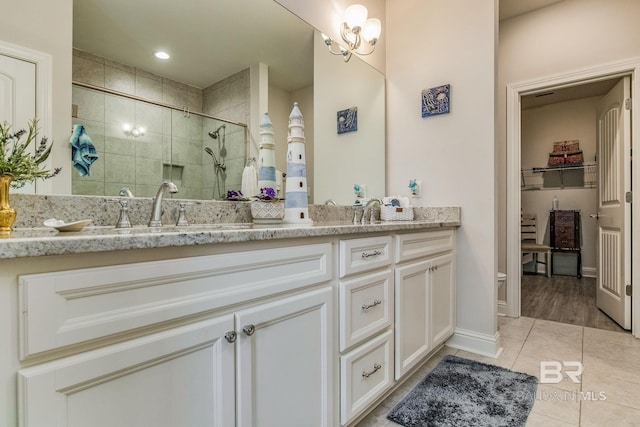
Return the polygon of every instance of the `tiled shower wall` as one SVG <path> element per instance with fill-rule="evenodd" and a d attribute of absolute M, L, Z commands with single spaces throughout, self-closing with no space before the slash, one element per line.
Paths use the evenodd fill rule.
<path fill-rule="evenodd" d="M 226 119 L 240 123 L 249 123 L 250 99 L 250 74 L 249 69 L 245 69 L 204 89 L 202 107 L 205 114 Z M 246 162 L 246 154 L 248 147 L 246 143 L 248 136 L 245 132 L 245 128 L 234 126 L 227 126 L 225 130 L 226 136 L 225 146 L 227 154 L 225 161 L 227 171 L 225 183 L 226 190 L 233 189 L 237 190 L 241 188 L 242 172 Z M 216 140 L 209 139 L 204 145 L 212 148 L 217 156 L 222 148 L 220 139 Z M 214 182 L 212 167 L 203 167 L 204 182 Z M 211 159 L 207 159 L 205 154 L 205 161 L 211 166 Z"/>
<path fill-rule="evenodd" d="M 73 55 L 73 81 L 90 84 L 98 87 L 112 90 L 158 102 L 176 106 L 181 108 L 187 106 L 192 112 L 202 112 L 203 98 L 203 93 L 202 89 L 171 80 L 151 73 L 78 50 L 74 48 Z"/>
<path fill-rule="evenodd" d="M 187 114 L 182 110 L 186 107 L 190 112 L 203 112 L 203 94 L 208 93 L 207 114 L 213 115 L 213 104 L 218 106 L 218 116 L 245 123 L 248 110 L 248 72 L 241 72 L 204 90 L 190 86 L 102 58 L 75 50 L 72 80 L 179 107 L 177 110 L 77 86 L 73 87 L 73 104 L 77 106 L 77 113 L 72 122 L 84 125 L 96 148 L 100 157 L 91 167 L 91 175 L 82 177 L 74 171 L 72 181 L 72 194 L 99 195 L 118 195 L 121 188 L 128 186 L 135 196 L 153 197 L 162 179 L 172 179 L 180 189 L 176 197 L 194 199 L 209 199 L 225 193 L 227 189 L 239 188 L 245 159 L 245 127 L 227 124 L 218 140 L 210 139 L 208 132 L 217 128 L 225 122 L 194 114 Z M 218 174 L 218 182 L 215 176 L 212 157 L 203 152 L 207 145 L 226 166 L 225 176 Z M 126 124 L 145 127 L 145 135 L 137 137 L 125 133 L 122 126 Z"/>

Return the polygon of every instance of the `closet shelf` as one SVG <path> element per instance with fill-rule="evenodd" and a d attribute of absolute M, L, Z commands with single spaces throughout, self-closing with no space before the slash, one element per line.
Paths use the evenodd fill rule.
<path fill-rule="evenodd" d="M 597 162 L 586 162 L 578 164 L 570 164 L 541 167 L 525 168 L 521 169 L 521 190 L 525 191 L 532 190 L 575 188 L 596 188 L 597 184 Z"/>

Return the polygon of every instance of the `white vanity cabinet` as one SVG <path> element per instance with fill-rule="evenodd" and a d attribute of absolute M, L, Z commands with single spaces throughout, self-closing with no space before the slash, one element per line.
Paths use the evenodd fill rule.
<path fill-rule="evenodd" d="M 6 284 L 0 306 L 12 321 L 1 330 L 12 342 L 0 356 L 0 378 L 10 386 L 4 393 L 5 407 L 16 412 L 5 415 L 8 427 L 109 427 L 116 426 L 319 427 L 352 426 L 453 334 L 455 315 L 455 253 L 453 228 L 398 229 L 394 224 L 391 230 L 363 231 L 361 226 L 351 233 L 268 240 L 232 242 L 181 248 L 165 248 L 37 257 L 1 261 L 0 276 Z"/>
<path fill-rule="evenodd" d="M 400 379 L 427 356 L 430 352 L 453 334 L 455 318 L 455 279 L 454 236 L 453 229 L 437 231 L 396 235 L 395 297 L 395 380 Z"/>
<path fill-rule="evenodd" d="M 19 418 L 22 426 L 221 426 L 333 426 L 333 400 L 333 297 L 330 243 L 308 245 L 65 271 L 21 276 L 19 288 L 22 317 L 20 327 L 21 353 L 26 360 L 48 360 L 22 369 L 18 373 Z M 56 356 L 63 350 L 65 357 Z"/>
<path fill-rule="evenodd" d="M 340 360 L 340 424 L 345 425 L 369 407 L 378 398 L 393 385 L 393 332 L 392 327 L 394 318 L 392 262 L 393 258 L 392 237 L 382 236 L 340 240 L 340 259 L 339 305 L 339 345 L 341 353 Z"/>

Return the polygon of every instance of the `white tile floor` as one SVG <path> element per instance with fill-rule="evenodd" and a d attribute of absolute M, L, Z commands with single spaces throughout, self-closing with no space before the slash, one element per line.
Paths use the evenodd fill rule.
<path fill-rule="evenodd" d="M 527 427 L 578 426 L 640 426 L 640 340 L 634 338 L 628 333 L 614 332 L 524 317 L 516 319 L 499 317 L 499 326 L 504 352 L 496 359 L 480 356 L 468 352 L 445 347 L 435 355 L 417 372 L 361 422 L 357 427 L 390 427 L 398 425 L 386 419 L 386 415 L 394 405 L 404 397 L 445 355 L 450 354 L 497 365 L 517 371 L 540 377 L 540 361 L 580 361 L 584 369 L 578 385 L 565 375 L 562 382 L 555 384 L 539 384 L 534 405 L 527 421 Z"/>

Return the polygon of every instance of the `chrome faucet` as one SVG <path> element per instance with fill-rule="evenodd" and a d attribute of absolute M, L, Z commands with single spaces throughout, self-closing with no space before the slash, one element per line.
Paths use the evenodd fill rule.
<path fill-rule="evenodd" d="M 370 211 L 370 222 L 374 222 L 375 220 L 375 212 L 373 207 L 371 206 L 377 203 L 378 207 L 382 206 L 383 203 L 381 199 L 377 198 L 371 198 L 366 204 L 364 207 L 361 222 L 363 224 L 365 224 L 367 216 L 367 215 Z"/>
<path fill-rule="evenodd" d="M 148 226 L 151 227 L 161 227 L 162 225 L 161 217 L 162 213 L 162 201 L 165 191 L 169 191 L 171 193 L 178 193 L 178 188 L 174 183 L 170 181 L 164 181 L 160 186 L 154 199 L 152 207 L 151 216 Z"/>

